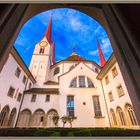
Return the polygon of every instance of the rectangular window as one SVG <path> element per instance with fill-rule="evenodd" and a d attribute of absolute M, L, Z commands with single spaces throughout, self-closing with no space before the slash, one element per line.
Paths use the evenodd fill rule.
<path fill-rule="evenodd" d="M 20 68 L 18 66 L 15 73 L 15 74 L 18 78 L 19 77 L 21 72 Z"/>
<path fill-rule="evenodd" d="M 8 91 L 8 94 L 7 95 L 11 97 L 13 97 L 15 90 L 15 88 L 11 87 L 10 87 Z"/>
<path fill-rule="evenodd" d="M 46 102 L 49 102 L 50 100 L 50 95 L 46 95 Z"/>
<path fill-rule="evenodd" d="M 35 102 L 36 100 L 36 94 L 33 94 L 31 100 L 31 102 Z"/>
<path fill-rule="evenodd" d="M 74 116 L 74 96 L 67 96 L 67 115 L 70 116 Z"/>
<path fill-rule="evenodd" d="M 30 89 L 32 85 L 33 84 L 29 83 L 29 87 L 28 88 Z"/>
<path fill-rule="evenodd" d="M 22 82 L 25 84 L 26 80 L 26 76 L 24 75 Z"/>
<path fill-rule="evenodd" d="M 117 88 L 118 96 L 120 97 L 124 95 L 124 93 L 123 89 L 121 85 L 120 84 Z"/>
<path fill-rule="evenodd" d="M 110 102 L 114 100 L 112 92 L 109 92 L 108 94 Z"/>
<path fill-rule="evenodd" d="M 93 101 L 95 114 L 95 117 L 101 117 L 102 116 L 101 109 L 100 105 L 99 98 L 98 96 L 93 96 Z"/>
<path fill-rule="evenodd" d="M 115 66 L 112 70 L 112 72 L 113 78 L 117 76 L 118 74 L 116 67 Z"/>
<path fill-rule="evenodd" d="M 106 86 L 109 82 L 109 79 L 107 75 L 105 78 L 105 80 Z"/>
<path fill-rule="evenodd" d="M 79 76 L 79 87 L 85 87 L 85 76 Z"/>
<path fill-rule="evenodd" d="M 22 95 L 20 92 L 18 95 L 17 101 L 19 101 L 20 103 Z"/>

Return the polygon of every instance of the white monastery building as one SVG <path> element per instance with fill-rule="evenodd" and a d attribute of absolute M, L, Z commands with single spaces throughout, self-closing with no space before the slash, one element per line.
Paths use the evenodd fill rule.
<path fill-rule="evenodd" d="M 99 43 L 97 39 L 101 66 L 92 61 L 87 60 L 81 57 L 75 52 L 74 52 L 66 59 L 59 62 L 55 62 L 55 43 L 51 40 L 52 24 L 52 20 L 51 18 L 44 38 L 40 42 L 36 44 L 32 57 L 29 69 L 26 66 L 15 48 L 13 48 L 0 74 L 0 127 L 44 127 L 42 128 L 51 127 L 63 127 L 63 123 L 60 117 L 67 116 L 76 116 L 76 119 L 72 123 L 72 127 L 98 127 L 139 128 L 129 93 L 126 87 L 118 64 L 114 54 L 113 53 L 107 62 L 106 62 Z M 54 122 L 53 116 L 59 116 L 59 119 L 57 123 Z M 70 127 L 69 123 L 65 123 L 65 127 Z"/>

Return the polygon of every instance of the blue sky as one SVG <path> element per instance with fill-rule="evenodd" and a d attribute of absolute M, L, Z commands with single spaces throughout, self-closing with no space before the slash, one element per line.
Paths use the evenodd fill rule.
<path fill-rule="evenodd" d="M 56 62 L 65 59 L 71 55 L 73 48 L 74 43 L 76 46 L 76 52 L 81 56 L 89 60 L 95 61 L 96 63 L 100 64 L 99 56 L 97 48 L 96 36 L 94 35 L 97 35 L 99 41 L 104 55 L 106 60 L 109 58 L 113 51 L 109 40 L 105 30 L 103 28 L 97 21 L 85 14 L 73 9 L 64 8 L 60 8 L 58 9 L 54 9 L 52 18 L 53 22 L 52 27 L 52 39 L 54 40 L 55 37 L 56 51 Z M 14 44 L 15 47 L 23 59 L 26 65 L 29 66 L 33 52 L 36 43 L 38 43 L 44 36 L 53 10 L 49 10 L 41 13 L 33 17 L 25 23 L 23 27 L 22 27 L 16 40 Z"/>

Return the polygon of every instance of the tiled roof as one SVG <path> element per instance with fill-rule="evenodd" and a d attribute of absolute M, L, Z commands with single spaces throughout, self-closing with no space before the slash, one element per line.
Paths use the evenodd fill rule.
<path fill-rule="evenodd" d="M 54 94 L 59 94 L 59 89 L 57 88 L 32 88 L 23 92 L 26 93 L 38 93 L 43 94 L 41 93 Z"/>
<path fill-rule="evenodd" d="M 53 81 L 48 81 L 43 84 L 47 85 L 58 85 L 60 83 Z"/>

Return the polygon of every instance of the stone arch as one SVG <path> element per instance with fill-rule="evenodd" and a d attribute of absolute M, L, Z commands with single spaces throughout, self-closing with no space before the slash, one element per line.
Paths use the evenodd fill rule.
<path fill-rule="evenodd" d="M 0 127 L 7 127 L 8 119 L 10 110 L 9 105 L 5 105 L 5 107 L 3 107 L 2 111 L 1 109 L 0 118 Z"/>
<path fill-rule="evenodd" d="M 29 109 L 25 109 L 21 111 L 20 114 L 18 122 L 18 126 L 21 127 L 29 127 L 30 126 L 30 122 L 32 113 Z"/>
<path fill-rule="evenodd" d="M 35 110 L 32 116 L 31 125 L 33 127 L 40 127 L 44 126 L 45 118 L 45 113 L 43 109 L 39 109 Z"/>
<path fill-rule="evenodd" d="M 134 110 L 132 105 L 128 103 L 127 102 L 124 106 L 125 114 L 127 122 L 129 126 L 137 126 L 138 124 L 135 114 Z"/>
<path fill-rule="evenodd" d="M 120 126 L 125 126 L 126 125 L 126 121 L 124 113 L 121 107 L 117 106 L 116 108 L 116 112 L 118 124 Z"/>
<path fill-rule="evenodd" d="M 111 124 L 112 126 L 116 126 L 117 125 L 117 121 L 115 113 L 113 109 L 111 107 L 110 112 Z"/>
<path fill-rule="evenodd" d="M 55 127 L 55 123 L 54 125 L 53 119 L 52 121 L 53 116 L 59 116 L 58 112 L 56 112 L 58 111 L 54 109 L 50 109 L 47 113 L 47 127 Z M 57 127 L 59 125 L 57 124 L 56 124 Z"/>
<path fill-rule="evenodd" d="M 15 108 L 13 108 L 10 114 L 8 121 L 8 127 L 14 127 L 15 118 L 16 118 L 17 109 Z"/>

